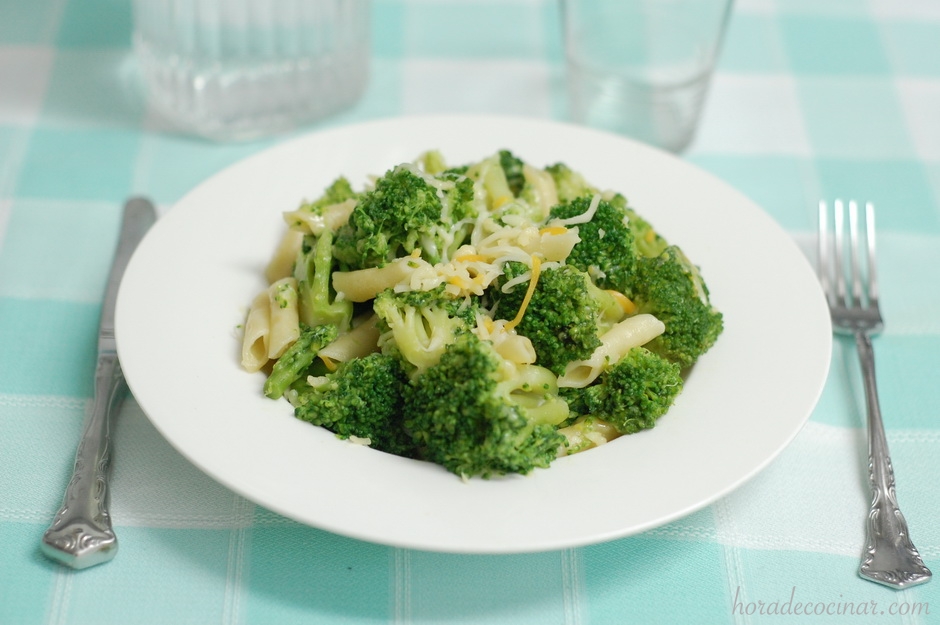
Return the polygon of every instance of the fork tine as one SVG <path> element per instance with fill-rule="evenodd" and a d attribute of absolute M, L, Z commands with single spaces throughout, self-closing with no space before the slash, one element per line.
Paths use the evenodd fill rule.
<path fill-rule="evenodd" d="M 831 295 L 829 256 L 830 246 L 828 220 L 828 207 L 826 201 L 819 201 L 818 210 L 817 260 L 818 260 L 817 270 L 822 289 L 828 301 Z"/>
<path fill-rule="evenodd" d="M 845 228 L 844 207 L 842 200 L 835 200 L 834 205 L 834 268 L 836 285 L 835 294 L 835 303 L 841 306 L 847 306 L 847 288 L 844 269 L 844 232 Z"/>
<path fill-rule="evenodd" d="M 817 244 L 818 276 L 824 293 L 830 306 L 877 310 L 879 293 L 876 266 L 875 222 L 874 207 L 870 201 L 863 205 L 853 200 L 835 200 L 830 208 L 826 201 L 820 201 L 818 208 L 818 235 Z"/>
<path fill-rule="evenodd" d="M 849 201 L 849 208 L 850 263 L 851 294 L 852 303 L 857 306 L 864 307 L 862 278 L 860 258 L 858 206 L 857 201 Z"/>
<path fill-rule="evenodd" d="M 877 308 L 879 296 L 876 263 L 875 213 L 873 204 L 870 202 L 866 202 L 865 207 L 867 250 L 868 294 L 869 305 Z"/>

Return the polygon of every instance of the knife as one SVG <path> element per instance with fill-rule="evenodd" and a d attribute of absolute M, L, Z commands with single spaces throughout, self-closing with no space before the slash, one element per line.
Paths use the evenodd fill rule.
<path fill-rule="evenodd" d="M 117 553 L 117 538 L 113 531 L 109 510 L 109 475 L 111 456 L 110 417 L 119 410 L 127 391 L 116 350 L 115 327 L 115 306 L 119 286 L 129 259 L 140 241 L 156 219 L 155 207 L 148 199 L 132 198 L 125 203 L 120 236 L 110 271 L 100 317 L 93 411 L 87 421 L 76 454 L 73 473 L 66 489 L 62 505 L 42 539 L 41 550 L 49 557 L 75 569 L 82 569 L 108 561 Z"/>

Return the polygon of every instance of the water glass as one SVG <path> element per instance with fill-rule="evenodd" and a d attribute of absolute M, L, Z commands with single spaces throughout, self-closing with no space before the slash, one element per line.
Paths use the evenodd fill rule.
<path fill-rule="evenodd" d="M 215 140 L 243 140 L 278 133 L 321 118 L 352 105 L 362 95 L 368 79 L 370 54 L 370 0 L 134 0 L 134 49 L 152 109 L 186 131 Z"/>
<path fill-rule="evenodd" d="M 570 113 L 575 122 L 624 134 L 674 152 L 684 151 L 693 138 L 734 0 L 562 0 L 567 77 Z"/>

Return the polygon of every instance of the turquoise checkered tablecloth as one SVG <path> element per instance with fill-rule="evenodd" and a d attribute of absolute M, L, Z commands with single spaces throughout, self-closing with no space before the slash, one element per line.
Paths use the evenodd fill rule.
<path fill-rule="evenodd" d="M 112 506 L 122 552 L 106 565 L 74 573 L 43 558 L 37 544 L 61 498 L 92 389 L 97 315 L 123 200 L 130 194 L 149 194 L 164 210 L 201 179 L 273 142 L 219 145 L 170 134 L 144 107 L 130 50 L 130 9 L 128 0 L 0 0 L 0 561 L 0 623 L 533 623 L 928 623 L 940 613 L 940 581 L 896 593 L 856 577 L 867 503 L 863 413 L 854 351 L 836 346 L 830 376 L 817 410 L 796 440 L 769 468 L 736 492 L 692 516 L 640 535 L 586 548 L 515 556 L 440 555 L 363 543 L 300 525 L 240 498 L 202 474 L 170 448 L 131 400 L 117 424 Z M 737 4 L 698 138 L 684 157 L 747 193 L 808 249 L 812 246 L 815 205 L 820 198 L 855 197 L 874 201 L 880 210 L 881 273 L 887 332 L 876 341 L 880 388 L 902 505 L 927 565 L 940 571 L 940 314 L 940 3 L 935 0 L 742 0 Z M 558 10 L 553 0 L 375 0 L 373 73 L 368 91 L 355 108 L 324 123 L 332 125 L 401 114 L 473 111 L 565 119 Z M 781 295 L 781 306 L 800 306 Z"/>

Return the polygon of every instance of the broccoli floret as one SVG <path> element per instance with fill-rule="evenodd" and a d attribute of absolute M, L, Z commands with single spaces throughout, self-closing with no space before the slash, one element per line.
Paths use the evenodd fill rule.
<path fill-rule="evenodd" d="M 660 255 L 669 245 L 665 238 L 658 234 L 649 222 L 642 218 L 633 210 L 628 208 L 626 211 L 631 229 L 634 234 L 635 244 L 637 255 L 652 258 Z"/>
<path fill-rule="evenodd" d="M 301 203 L 300 209 L 318 214 L 321 214 L 324 208 L 343 202 L 347 200 L 357 198 L 358 194 L 354 192 L 348 179 L 341 176 L 328 186 L 320 197 L 313 201 Z"/>
<path fill-rule="evenodd" d="M 513 195 L 517 197 L 519 196 L 525 184 L 525 180 L 523 172 L 524 162 L 513 154 L 510 150 L 499 150 L 499 159 L 500 165 L 503 170 L 508 186 Z"/>
<path fill-rule="evenodd" d="M 636 253 L 634 247 L 634 235 L 626 221 L 627 214 L 609 201 L 600 200 L 590 222 L 577 224 L 578 234 L 581 241 L 574 246 L 566 262 L 588 273 L 596 285 L 603 289 L 610 289 L 629 295 L 629 287 L 636 269 Z M 587 213 L 593 201 L 593 196 L 582 196 L 572 201 L 556 206 L 551 210 L 550 219 L 568 219 Z"/>
<path fill-rule="evenodd" d="M 316 357 L 317 353 L 324 347 L 336 339 L 338 332 L 335 325 L 323 325 L 312 327 L 302 324 L 299 337 L 282 355 L 275 363 L 269 376 L 266 380 L 263 389 L 264 394 L 268 397 L 274 399 L 280 398 L 289 387 L 304 374 Z"/>
<path fill-rule="evenodd" d="M 380 343 L 384 353 L 400 356 L 408 364 L 409 372 L 421 371 L 437 363 L 447 346 L 454 341 L 458 334 L 469 331 L 474 326 L 477 305 L 448 295 L 443 285 L 429 291 L 410 291 L 398 292 L 388 289 L 378 294 L 372 305 L 379 318 L 379 327 L 383 334 Z"/>
<path fill-rule="evenodd" d="M 442 174 L 449 174 L 462 176 L 466 176 L 470 170 L 471 166 L 466 164 L 465 165 L 455 166 L 447 168 Z"/>
<path fill-rule="evenodd" d="M 440 234 L 446 231 L 448 225 L 441 222 L 442 204 L 436 189 L 407 167 L 397 167 L 376 181 L 375 187 L 361 196 L 347 223 L 338 230 L 333 253 L 335 257 L 351 269 L 382 266 L 398 257 L 407 255 L 420 248 L 425 258 L 433 264 L 440 260 Z"/>
<path fill-rule="evenodd" d="M 353 303 L 347 300 L 337 300 L 336 295 L 331 286 L 331 278 L 333 267 L 333 233 L 326 228 L 317 238 L 311 235 L 305 236 L 294 268 L 294 277 L 298 280 L 299 312 L 301 321 L 311 327 L 331 323 L 341 331 L 348 329 L 353 315 Z"/>
<path fill-rule="evenodd" d="M 289 394 L 297 418 L 328 429 L 344 440 L 352 436 L 369 439 L 371 448 L 406 457 L 412 456 L 413 443 L 402 427 L 403 392 L 407 379 L 401 364 L 396 358 L 378 353 L 340 364 L 336 371 L 313 379 L 297 391 Z"/>
<path fill-rule="evenodd" d="M 531 298 L 516 331 L 530 339 L 537 355 L 537 363 L 559 375 L 563 373 L 568 362 L 588 358 L 599 345 L 598 326 L 600 320 L 601 304 L 593 295 L 588 275 L 569 264 L 541 271 Z M 504 293 L 501 287 L 507 282 L 531 270 L 525 263 L 510 261 L 503 266 L 504 273 L 489 293 L 495 303 L 498 317 L 513 320 L 521 307 L 528 287 L 528 281 L 516 284 L 510 293 Z"/>
<path fill-rule="evenodd" d="M 616 194 L 609 200 L 611 205 L 620 210 L 626 215 L 630 230 L 633 232 L 635 250 L 638 256 L 655 257 L 660 255 L 668 246 L 666 239 L 656 232 L 652 225 L 629 206 L 626 198 L 621 194 Z"/>
<path fill-rule="evenodd" d="M 563 163 L 557 163 L 544 168 L 552 177 L 555 183 L 558 197 L 560 203 L 567 203 L 584 196 L 591 196 L 599 192 L 596 188 L 589 184 L 581 174 L 573 170 L 567 165 Z"/>
<path fill-rule="evenodd" d="M 446 349 L 439 362 L 414 379 L 406 392 L 405 408 L 407 416 L 404 424 L 419 448 L 419 457 L 442 465 L 448 470 L 463 477 L 480 476 L 485 478 L 506 473 L 527 473 L 536 467 L 548 467 L 566 441 L 554 428 L 568 416 L 567 404 L 558 397 L 555 375 L 536 365 L 515 365 L 502 358 L 490 343 L 466 332 Z"/>
<path fill-rule="evenodd" d="M 473 180 L 463 174 L 450 170 L 441 173 L 438 177 L 442 181 L 454 182 L 454 187 L 445 192 L 448 215 L 444 215 L 444 219 L 447 223 L 454 224 L 462 220 L 475 218 L 478 214 L 478 209 L 475 199 L 476 192 Z M 461 238 L 468 233 L 469 228 L 456 234 Z M 451 252 L 460 245 L 451 243 L 449 247 Z"/>
<path fill-rule="evenodd" d="M 424 259 L 433 264 L 446 260 L 460 245 L 472 228 L 472 223 L 458 228 L 457 222 L 477 216 L 474 181 L 455 170 L 445 170 L 435 177 L 429 171 L 427 180 L 413 165 L 402 165 L 388 172 L 376 181 L 374 188 L 361 195 L 347 222 L 337 230 L 333 254 L 348 270 L 383 266 L 394 259 L 420 250 Z"/>
<path fill-rule="evenodd" d="M 649 343 L 649 348 L 683 367 L 690 366 L 713 345 L 723 329 L 723 315 L 710 304 L 708 290 L 697 269 L 678 247 L 670 246 L 661 254 L 654 258 L 641 257 L 638 262 L 636 278 L 633 284 L 633 296 L 639 312 L 653 314 L 665 324 L 665 332 Z"/>
<path fill-rule="evenodd" d="M 681 370 L 679 366 L 642 347 L 636 347 L 604 371 L 593 384 L 584 388 L 562 388 L 562 395 L 568 402 L 572 415 L 601 420 L 611 425 L 621 434 L 629 434 L 653 427 L 657 419 L 667 411 L 682 388 Z M 582 429 L 590 424 L 581 423 Z"/>

